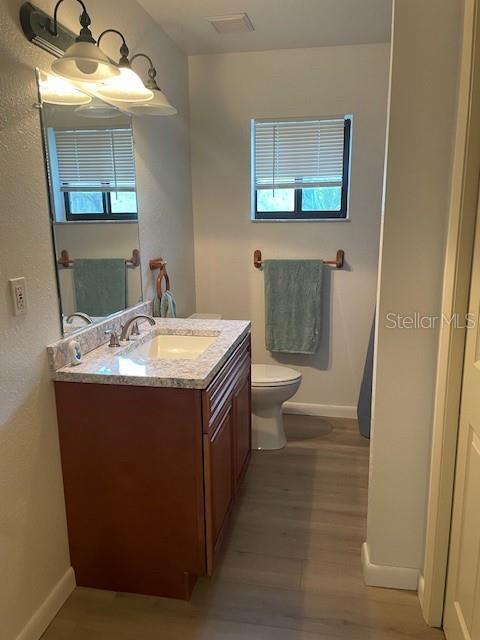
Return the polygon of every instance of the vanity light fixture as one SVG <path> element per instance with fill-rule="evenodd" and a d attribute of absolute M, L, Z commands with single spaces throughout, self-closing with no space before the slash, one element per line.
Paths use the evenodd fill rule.
<path fill-rule="evenodd" d="M 94 88 L 96 95 L 107 100 L 123 103 L 142 103 L 152 100 L 154 96 L 153 91 L 145 86 L 138 75 L 132 70 L 130 62 L 128 58 L 129 50 L 124 37 L 122 33 L 115 29 L 107 29 L 101 33 L 98 39 L 98 44 L 107 33 L 114 33 L 121 37 L 122 43 L 120 50 L 120 59 L 118 65 L 120 75 L 109 79 Z"/>
<path fill-rule="evenodd" d="M 143 53 L 138 53 L 131 57 L 130 63 L 139 58 L 144 58 L 149 62 L 148 79 L 145 86 L 153 92 L 153 99 L 147 102 L 133 105 L 126 107 L 129 112 L 135 115 L 157 115 L 162 116 L 173 115 L 177 114 L 177 110 L 168 100 L 166 96 L 159 87 L 156 81 L 157 72 L 150 57 Z"/>
<path fill-rule="evenodd" d="M 92 97 L 75 88 L 70 82 L 60 77 L 42 73 L 39 76 L 39 83 L 40 93 L 42 101 L 49 104 L 74 106 L 79 105 L 85 106 L 92 102 Z"/>
<path fill-rule="evenodd" d="M 79 19 L 81 28 L 77 36 L 58 23 L 57 17 L 59 8 L 64 0 L 57 0 L 52 18 L 29 2 L 24 3 L 20 10 L 20 20 L 24 33 L 30 41 L 59 58 L 52 63 L 52 70 L 56 74 L 70 80 L 96 83 L 119 75 L 119 70 L 97 46 L 90 29 L 91 20 L 83 0 L 75 0 L 82 6 L 82 12 Z"/>
<path fill-rule="evenodd" d="M 83 118 L 96 119 L 107 119 L 118 118 L 124 116 L 121 111 L 112 105 L 104 102 L 97 98 L 93 98 L 92 102 L 88 104 L 80 106 L 75 109 L 75 114 Z"/>

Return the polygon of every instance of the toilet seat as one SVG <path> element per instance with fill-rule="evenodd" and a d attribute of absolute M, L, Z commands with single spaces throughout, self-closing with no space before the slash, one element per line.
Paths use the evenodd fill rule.
<path fill-rule="evenodd" d="M 301 378 L 301 373 L 293 369 L 287 367 L 276 365 L 265 365 L 255 364 L 251 366 L 252 387 L 280 387 L 294 383 Z"/>

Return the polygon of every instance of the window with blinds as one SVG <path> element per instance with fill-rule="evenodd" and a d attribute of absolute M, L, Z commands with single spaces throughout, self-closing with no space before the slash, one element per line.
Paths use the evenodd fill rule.
<path fill-rule="evenodd" d="M 58 129 L 54 130 L 55 142 L 55 156 L 59 190 L 64 193 L 66 220 L 86 220 L 137 218 L 136 182 L 133 140 L 131 128 L 98 128 L 96 129 Z"/>
<path fill-rule="evenodd" d="M 338 118 L 297 120 L 253 120 L 252 125 L 252 197 L 254 218 L 266 220 L 343 219 L 347 218 L 350 150 L 351 117 L 343 116 Z"/>

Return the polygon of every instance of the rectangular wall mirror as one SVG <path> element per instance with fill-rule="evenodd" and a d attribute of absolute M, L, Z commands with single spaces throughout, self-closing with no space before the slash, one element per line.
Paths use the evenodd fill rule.
<path fill-rule="evenodd" d="M 37 70 L 52 229 L 60 304 L 62 330 L 64 335 L 77 331 L 108 316 L 135 305 L 142 300 L 142 291 L 134 147 L 131 117 L 112 106 L 82 92 L 60 79 Z"/>

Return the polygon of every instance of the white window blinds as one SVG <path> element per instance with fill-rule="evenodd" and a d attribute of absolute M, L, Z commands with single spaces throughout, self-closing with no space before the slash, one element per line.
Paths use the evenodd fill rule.
<path fill-rule="evenodd" d="M 60 187 L 62 191 L 134 191 L 136 187 L 133 140 L 131 128 L 106 129 L 95 129 L 55 130 L 56 147 Z"/>
<path fill-rule="evenodd" d="M 255 189 L 300 188 L 322 186 L 342 186 L 344 159 L 345 117 L 335 119 L 295 121 L 254 121 L 254 155 Z"/>

